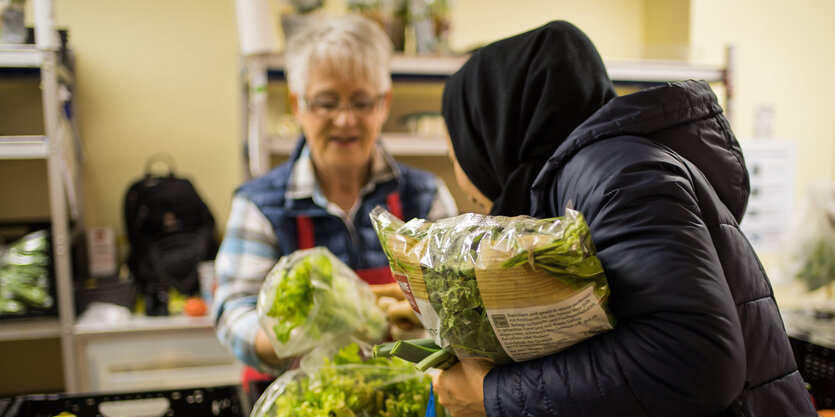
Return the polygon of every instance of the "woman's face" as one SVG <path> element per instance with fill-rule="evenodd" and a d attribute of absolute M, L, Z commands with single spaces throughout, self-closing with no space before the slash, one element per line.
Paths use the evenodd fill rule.
<path fill-rule="evenodd" d="M 453 166 L 457 184 L 473 203 L 479 207 L 484 214 L 489 213 L 491 208 L 492 208 L 493 202 L 482 193 L 478 189 L 472 182 L 463 170 L 458 162 L 448 133 L 445 136 L 447 142 L 448 154 Z"/>
<path fill-rule="evenodd" d="M 309 144 L 314 164 L 321 173 L 324 168 L 351 169 L 368 167 L 376 141 L 389 112 L 391 101 L 391 91 L 381 92 L 376 90 L 373 84 L 366 80 L 344 80 L 328 65 L 314 65 L 309 77 L 307 87 L 303 97 L 294 94 L 290 94 L 290 104 L 294 114 L 300 124 Z"/>

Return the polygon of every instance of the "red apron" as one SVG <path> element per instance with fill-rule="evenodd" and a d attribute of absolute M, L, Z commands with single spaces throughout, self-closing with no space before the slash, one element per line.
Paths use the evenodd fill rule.
<path fill-rule="evenodd" d="M 390 266 L 385 266 L 376 268 L 360 269 L 354 271 L 362 280 L 371 285 L 384 284 L 396 282 L 391 273 Z M 310 218 L 305 216 L 297 217 L 297 250 L 308 249 L 315 247 L 315 242 L 312 222 Z M 275 376 L 259 372 L 253 368 L 245 366 L 243 371 L 242 380 L 242 385 L 245 392 L 249 394 L 250 385 L 255 382 L 268 382 L 274 380 Z M 391 213 L 398 218 L 403 219 L 403 213 L 399 195 L 396 191 L 389 194 L 385 199 Z"/>

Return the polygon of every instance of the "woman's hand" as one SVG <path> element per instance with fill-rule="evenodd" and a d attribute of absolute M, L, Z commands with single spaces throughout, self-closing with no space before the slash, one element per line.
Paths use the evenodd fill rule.
<path fill-rule="evenodd" d="M 400 329 L 406 330 L 423 327 L 415 312 L 412 308 L 409 302 L 405 300 L 401 300 L 393 303 L 384 309 L 388 318 L 389 322 Z"/>
<path fill-rule="evenodd" d="M 384 284 L 369 285 L 373 293 L 374 293 L 378 300 L 382 297 L 389 297 L 393 298 L 397 300 L 402 300 L 405 298 L 403 293 L 398 283 L 390 283 Z"/>
<path fill-rule="evenodd" d="M 405 297 L 398 283 L 371 285 L 371 289 L 377 297 L 377 304 L 386 314 L 390 323 L 399 329 L 404 330 L 408 330 L 422 327 L 420 322 L 411 306 Z"/>
<path fill-rule="evenodd" d="M 274 350 L 267 334 L 264 330 L 259 328 L 255 341 L 255 349 L 256 353 L 261 360 L 271 366 L 276 367 L 284 367 L 292 358 L 287 358 L 285 359 L 279 358 Z"/>
<path fill-rule="evenodd" d="M 439 403 L 449 410 L 453 417 L 485 417 L 486 413 L 483 402 L 483 379 L 492 367 L 490 362 L 482 359 L 472 358 L 463 358 L 454 366 L 435 375 L 433 379 L 433 384 L 438 396 Z"/>

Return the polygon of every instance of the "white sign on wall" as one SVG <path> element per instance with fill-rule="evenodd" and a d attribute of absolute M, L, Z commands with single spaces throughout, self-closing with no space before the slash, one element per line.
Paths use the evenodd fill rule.
<path fill-rule="evenodd" d="M 747 168 L 749 172 L 751 193 L 746 211 L 740 226 L 757 251 L 770 251 L 777 250 L 796 207 L 794 200 L 795 192 L 796 142 L 789 140 L 759 139 L 740 140 Z"/>

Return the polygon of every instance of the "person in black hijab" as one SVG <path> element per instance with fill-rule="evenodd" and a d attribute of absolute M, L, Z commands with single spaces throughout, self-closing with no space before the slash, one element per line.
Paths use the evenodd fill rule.
<path fill-rule="evenodd" d="M 530 215 L 542 218 L 561 216 L 570 205 L 585 216 L 611 289 L 609 306 L 619 324 L 612 330 L 542 358 L 499 366 L 468 358 L 434 377 L 439 400 L 456 417 L 483 416 L 817 416 L 798 372 L 769 281 L 739 226 L 750 194 L 748 176 L 741 150 L 708 83 L 691 80 L 659 86 L 617 98 L 604 66 L 591 41 L 572 24 L 559 21 L 489 45 L 477 51 L 445 85 L 442 110 L 448 129 L 456 175 L 463 189 L 495 215 Z"/>
<path fill-rule="evenodd" d="M 540 29 L 492 44 L 475 53 L 457 75 L 448 79 L 443 98 L 443 112 L 459 163 L 480 191 L 493 202 L 492 214 L 514 215 L 528 213 L 530 209 L 530 186 L 548 158 L 573 130 L 604 104 L 615 97 L 615 91 L 603 63 L 591 41 L 577 28 L 566 22 L 555 22 Z"/>

